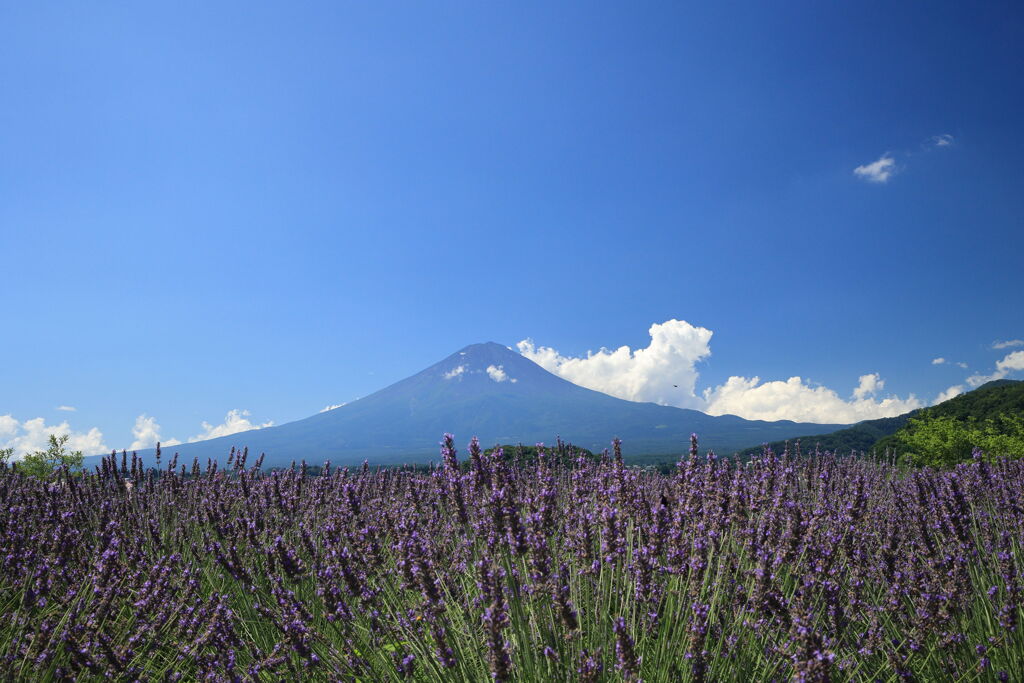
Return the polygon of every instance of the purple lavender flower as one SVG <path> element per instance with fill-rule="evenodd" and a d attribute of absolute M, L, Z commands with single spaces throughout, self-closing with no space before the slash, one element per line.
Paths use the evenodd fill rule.
<path fill-rule="evenodd" d="M 600 660 L 600 650 L 594 656 L 585 649 L 581 651 L 579 664 L 577 668 L 580 683 L 597 683 L 603 670 L 603 666 Z"/>
<path fill-rule="evenodd" d="M 613 624 L 613 631 L 615 635 L 616 668 L 622 673 L 624 679 L 632 683 L 643 683 L 639 676 L 640 660 L 636 655 L 634 641 L 629 633 L 623 617 L 617 617 Z"/>

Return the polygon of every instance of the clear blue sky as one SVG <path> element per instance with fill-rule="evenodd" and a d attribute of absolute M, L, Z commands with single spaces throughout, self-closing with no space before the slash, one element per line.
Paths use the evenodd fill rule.
<path fill-rule="evenodd" d="M 713 331 L 710 357 L 698 363 L 698 392 L 735 376 L 779 381 L 796 375 L 848 398 L 862 374 L 879 373 L 887 394 L 928 400 L 973 373 L 989 373 L 1014 347 L 992 349 L 993 341 L 1024 339 L 1024 10 L 1019 3 L 551 3 L 27 3 L 0 7 L 0 244 L 4 330 L 0 343 L 0 415 L 101 429 L 105 446 L 126 447 L 137 415 L 155 416 L 166 435 L 184 439 L 232 409 L 248 409 L 254 422 L 294 420 L 397 381 L 471 342 L 532 340 L 570 357 L 604 347 L 646 347 L 650 325 L 677 318 Z"/>

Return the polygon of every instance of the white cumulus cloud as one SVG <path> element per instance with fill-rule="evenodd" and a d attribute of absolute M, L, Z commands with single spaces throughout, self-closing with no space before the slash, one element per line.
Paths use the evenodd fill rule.
<path fill-rule="evenodd" d="M 662 323 L 655 323 L 649 328 L 650 342 L 647 347 L 634 350 L 624 345 L 612 351 L 602 347 L 598 352 L 588 351 L 585 357 L 563 356 L 553 348 L 535 345 L 532 339 L 526 339 L 516 344 L 520 353 L 549 371 L 579 385 L 628 400 L 650 402 L 681 407 L 701 407 L 702 402 L 695 392 L 698 374 L 695 364 L 711 355 L 709 343 L 713 333 L 708 329 L 692 325 L 686 321 L 673 319 Z"/>
<path fill-rule="evenodd" d="M 223 423 L 216 425 L 212 425 L 204 421 L 201 424 L 203 432 L 188 439 L 190 443 L 234 434 L 251 430 L 273 426 L 273 420 L 260 424 L 249 421 L 250 411 L 234 409 L 228 412 Z"/>
<path fill-rule="evenodd" d="M 460 365 L 448 372 L 444 373 L 443 377 L 446 380 L 448 380 L 456 378 L 463 374 L 467 369 L 467 365 Z"/>
<path fill-rule="evenodd" d="M 0 449 L 13 448 L 15 460 L 38 450 L 47 450 L 50 435 L 70 436 L 64 447 L 69 451 L 81 451 L 87 455 L 103 453 L 109 450 L 103 441 L 103 434 L 96 426 L 84 432 L 74 431 L 66 420 L 57 424 L 47 425 L 43 416 L 20 422 L 9 414 L 0 416 Z"/>
<path fill-rule="evenodd" d="M 141 413 L 136 419 L 132 432 L 134 439 L 128 450 L 138 450 L 155 447 L 158 442 L 164 447 L 170 447 L 182 443 L 178 440 L 173 438 L 162 439 L 160 434 L 161 428 L 157 422 L 155 417 L 151 417 Z"/>
<path fill-rule="evenodd" d="M 138 450 L 154 446 L 160 439 L 160 425 L 156 422 L 156 418 L 141 414 L 136 419 L 132 432 L 134 439 L 128 450 Z"/>
<path fill-rule="evenodd" d="M 1011 371 L 1020 370 L 1024 370 L 1024 350 L 1012 352 L 996 363 L 997 371 L 1009 373 Z"/>
<path fill-rule="evenodd" d="M 930 362 L 934 365 L 940 365 L 946 363 L 946 359 L 942 357 L 937 357 L 939 358 L 935 358 Z"/>
<path fill-rule="evenodd" d="M 861 400 L 874 395 L 879 391 L 883 389 L 885 383 L 877 372 L 859 376 L 859 384 L 853 391 L 852 397 L 857 400 Z"/>
<path fill-rule="evenodd" d="M 20 426 L 19 422 L 10 415 L 0 415 L 0 437 L 7 437 L 16 433 Z"/>
<path fill-rule="evenodd" d="M 876 161 L 856 167 L 853 172 L 858 177 L 872 183 L 886 183 L 896 171 L 896 166 L 895 159 L 887 153 Z"/>
<path fill-rule="evenodd" d="M 882 383 L 875 374 L 862 376 L 851 400 L 844 400 L 833 390 L 823 386 L 811 386 L 798 376 L 792 377 L 785 381 L 778 380 L 761 383 L 760 377 L 746 378 L 733 375 L 723 384 L 703 392 L 707 403 L 706 412 L 713 415 L 733 414 L 745 418 L 771 421 L 782 420 L 823 423 L 852 423 L 867 419 L 895 416 L 924 406 L 912 393 L 906 400 L 895 396 L 879 399 L 868 398 L 872 385 L 881 388 Z"/>
<path fill-rule="evenodd" d="M 327 412 L 347 405 L 347 402 L 342 402 L 344 403 L 327 405 L 318 412 L 322 413 Z"/>

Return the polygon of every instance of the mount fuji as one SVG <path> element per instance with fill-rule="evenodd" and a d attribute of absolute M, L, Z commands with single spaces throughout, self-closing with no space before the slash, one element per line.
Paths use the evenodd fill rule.
<path fill-rule="evenodd" d="M 414 375 L 349 404 L 290 423 L 167 448 L 164 452 L 178 451 L 180 462 L 189 462 L 193 457 L 225 459 L 231 447 L 248 447 L 250 454 L 265 453 L 264 467 L 283 466 L 303 459 L 314 465 L 328 460 L 337 465 L 355 465 L 366 459 L 373 465 L 421 462 L 438 459 L 438 442 L 445 432 L 453 432 L 460 447 L 476 435 L 484 448 L 499 443 L 553 443 L 556 438 L 596 451 L 607 448 L 614 437 L 621 438 L 627 456 L 679 454 L 688 448 L 690 433 L 698 433 L 702 449 L 709 448 L 724 455 L 757 443 L 831 432 L 846 425 L 746 420 L 733 415 L 713 416 L 694 410 L 623 400 L 567 382 L 505 346 L 493 342 L 470 345 Z M 150 461 L 153 449 L 138 452 Z"/>

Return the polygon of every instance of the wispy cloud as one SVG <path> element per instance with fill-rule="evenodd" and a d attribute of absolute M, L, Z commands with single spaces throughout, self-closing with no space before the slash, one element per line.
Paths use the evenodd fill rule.
<path fill-rule="evenodd" d="M 951 134 L 944 133 L 932 136 L 922 143 L 918 150 L 905 150 L 895 153 L 887 152 L 873 162 L 856 167 L 853 172 L 855 176 L 868 182 L 879 184 L 885 184 L 898 172 L 903 169 L 903 163 L 897 164 L 897 157 L 902 163 L 910 158 L 934 149 L 952 147 L 956 141 Z"/>
<path fill-rule="evenodd" d="M 57 410 L 61 411 L 70 412 L 76 412 L 77 408 L 73 406 L 63 405 L 57 406 Z"/>
<path fill-rule="evenodd" d="M 342 402 L 344 403 L 327 405 L 318 412 L 323 413 L 342 407 L 348 403 L 346 402 Z"/>
<path fill-rule="evenodd" d="M 856 176 L 869 182 L 883 184 L 887 182 L 896 171 L 896 163 L 894 158 L 887 152 L 874 162 L 856 167 L 853 172 Z"/>
<path fill-rule="evenodd" d="M 993 342 L 991 346 L 992 349 L 1000 350 L 1003 349 L 1024 346 L 1024 340 L 1016 339 L 1011 339 L 1013 340 L 997 341 Z"/>
<path fill-rule="evenodd" d="M 965 362 L 957 362 L 951 361 L 943 357 L 938 357 L 931 360 L 931 365 L 939 365 L 948 364 L 955 365 L 961 368 L 966 369 L 969 365 Z"/>

